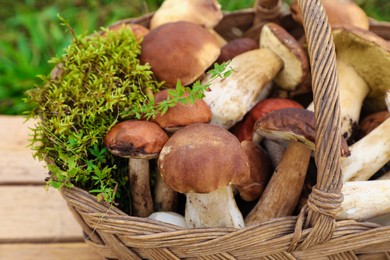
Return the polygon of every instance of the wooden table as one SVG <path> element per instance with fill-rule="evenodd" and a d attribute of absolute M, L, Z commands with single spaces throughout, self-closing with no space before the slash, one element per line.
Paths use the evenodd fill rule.
<path fill-rule="evenodd" d="M 34 159 L 31 151 L 28 147 L 30 130 L 27 128 L 34 123 L 25 121 L 24 117 L 14 116 L 0 116 L 0 224 L 0 259 L 14 260 L 39 259 L 76 259 L 80 260 L 97 259 L 103 259 L 93 249 L 83 242 L 81 227 L 74 219 L 60 193 L 53 188 L 45 189 L 44 180 L 47 175 L 47 171 L 43 164 Z"/>

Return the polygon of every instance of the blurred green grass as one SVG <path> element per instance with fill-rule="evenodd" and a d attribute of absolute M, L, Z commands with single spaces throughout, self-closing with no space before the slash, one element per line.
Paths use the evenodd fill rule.
<path fill-rule="evenodd" d="M 26 90 L 42 82 L 36 76 L 40 74 L 47 75 L 53 67 L 47 61 L 52 57 L 61 54 L 70 41 L 70 36 L 60 25 L 57 15 L 59 14 L 70 22 L 77 34 L 88 34 L 101 27 L 120 19 L 139 16 L 157 9 L 164 0 L 134 0 L 130 1 L 118 0 L 114 1 L 110 0 L 58 0 L 54 1 L 32 0 L 20 1 L 2 0 L 0 12 L 0 28 L 1 32 L 0 37 L 0 114 L 7 114 L 12 115 L 21 114 L 28 108 L 22 99 Z M 357 0 L 357 3 L 363 7 L 370 17 L 380 20 L 390 20 L 390 2 L 386 0 Z M 220 0 L 223 10 L 236 10 L 251 7 L 255 0 Z"/>

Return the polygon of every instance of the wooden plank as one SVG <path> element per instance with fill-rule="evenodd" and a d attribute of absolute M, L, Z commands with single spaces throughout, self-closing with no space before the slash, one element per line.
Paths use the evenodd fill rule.
<path fill-rule="evenodd" d="M 23 242 L 48 242 L 71 241 L 83 241 L 81 228 L 74 218 L 65 201 L 57 190 L 50 188 L 47 192 L 43 186 L 0 186 L 0 223 L 0 243 Z"/>
<path fill-rule="evenodd" d="M 30 260 L 34 260 L 38 259 L 43 260 L 66 260 L 70 259 L 85 260 L 101 260 L 104 258 L 99 255 L 93 248 L 84 243 L 55 243 L 51 244 L 0 244 L 0 259 L 7 259 Z"/>
<path fill-rule="evenodd" d="M 34 122 L 24 122 L 25 118 L 21 116 L 0 116 L 0 185 L 11 184 L 39 184 L 43 183 L 45 178 L 47 175 L 47 171 L 44 167 L 44 163 L 36 160 L 32 157 L 32 152 L 28 146 L 29 144 L 29 135 L 31 131 L 29 127 L 33 126 Z"/>

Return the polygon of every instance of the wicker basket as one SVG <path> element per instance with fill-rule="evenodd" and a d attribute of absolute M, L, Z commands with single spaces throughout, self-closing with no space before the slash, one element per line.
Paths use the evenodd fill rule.
<path fill-rule="evenodd" d="M 337 75 L 334 48 L 330 28 L 320 0 L 301 1 L 299 3 L 304 19 L 303 27 L 306 34 L 311 65 L 313 92 L 317 125 L 315 158 L 318 172 L 317 185 L 309 197 L 310 203 L 302 209 L 299 215 L 274 219 L 241 229 L 229 228 L 205 228 L 187 229 L 153 220 L 129 216 L 115 207 L 109 207 L 99 202 L 87 192 L 77 188 L 62 190 L 62 194 L 84 231 L 86 242 L 103 256 L 109 259 L 180 259 L 184 258 L 215 259 L 356 259 L 390 259 L 390 226 L 381 226 L 377 224 L 358 222 L 350 220 L 336 221 L 333 213 L 339 208 L 342 198 L 340 191 L 342 186 L 339 158 L 340 142 L 335 136 L 340 136 L 340 126 Z M 264 8 L 255 8 L 231 13 L 226 13 L 223 20 L 216 29 L 224 38 L 230 40 L 249 30 L 257 30 L 252 26 L 255 19 L 264 15 Z M 278 14 L 276 19 L 292 32 L 303 33 L 302 28 L 292 26 L 288 28 L 292 18 L 284 14 Z M 139 23 L 147 26 L 152 14 L 138 18 L 120 22 Z M 382 29 L 381 24 L 373 24 L 373 28 L 378 28 L 384 36 L 389 36 L 389 32 Z"/>

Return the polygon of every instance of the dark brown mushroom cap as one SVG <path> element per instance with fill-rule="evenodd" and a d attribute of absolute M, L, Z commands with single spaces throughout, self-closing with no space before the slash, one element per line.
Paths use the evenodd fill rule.
<path fill-rule="evenodd" d="M 183 85 L 189 85 L 199 78 L 206 70 L 210 66 L 216 61 L 220 53 L 220 47 L 215 37 L 206 29 L 199 25 L 188 22 L 180 21 L 171 23 L 164 24 L 152 30 L 145 37 L 141 45 L 142 48 L 140 58 L 142 64 L 149 63 L 153 72 L 158 79 L 166 82 L 167 87 L 175 87 L 178 80 Z"/>
<path fill-rule="evenodd" d="M 189 103 L 183 104 L 179 103 L 174 106 L 169 108 L 166 113 L 162 114 L 157 114 L 154 120 L 157 123 L 163 128 L 168 131 L 174 130 L 194 123 L 206 123 L 210 122 L 211 118 L 211 111 L 209 107 L 205 101 L 201 99 L 194 101 L 194 104 Z M 154 96 L 155 105 L 167 99 L 168 97 L 168 89 L 164 89 L 164 90 L 157 92 Z M 189 95 L 186 91 L 183 95 L 183 97 L 187 97 Z"/>
<path fill-rule="evenodd" d="M 254 128 L 255 131 L 260 135 L 273 140 L 287 140 L 301 142 L 313 150 L 315 149 L 315 140 L 316 124 L 314 112 L 301 108 L 286 108 L 269 112 L 261 118 L 256 121 Z M 341 136 L 341 156 L 350 156 L 349 149 L 345 139 Z"/>
<path fill-rule="evenodd" d="M 248 158 L 250 166 L 250 178 L 242 184 L 236 186 L 241 198 L 246 201 L 253 201 L 261 196 L 272 173 L 272 167 L 271 160 L 267 153 L 258 145 L 252 141 L 245 140 L 241 142 L 241 148 L 246 154 Z"/>
<path fill-rule="evenodd" d="M 129 120 L 118 123 L 110 129 L 105 137 L 104 141 L 107 148 L 114 155 L 127 158 L 139 158 L 148 159 L 157 158 L 163 146 L 169 138 L 165 131 L 157 124 L 152 122 L 139 120 Z"/>
<path fill-rule="evenodd" d="M 183 193 L 193 192 L 200 193 L 207 193 L 218 189 L 230 184 L 239 184 L 248 179 L 250 174 L 249 162 L 247 157 L 240 147 L 240 143 L 237 138 L 225 129 L 215 125 L 198 123 L 183 128 L 174 133 L 164 146 L 158 159 L 158 163 L 159 171 L 166 184 L 176 191 Z"/>
<path fill-rule="evenodd" d="M 388 118 L 390 117 L 390 112 L 386 110 L 382 111 L 381 111 L 370 114 L 364 117 L 359 124 L 359 138 L 362 138 L 368 134 L 387 119 Z"/>
<path fill-rule="evenodd" d="M 216 62 L 220 64 L 221 63 L 228 61 L 232 59 L 236 56 L 247 51 L 253 50 L 259 48 L 259 46 L 258 42 L 251 38 L 247 38 L 243 37 L 244 38 L 238 38 L 228 42 L 227 44 L 222 47 L 220 56 L 218 58 Z"/>

